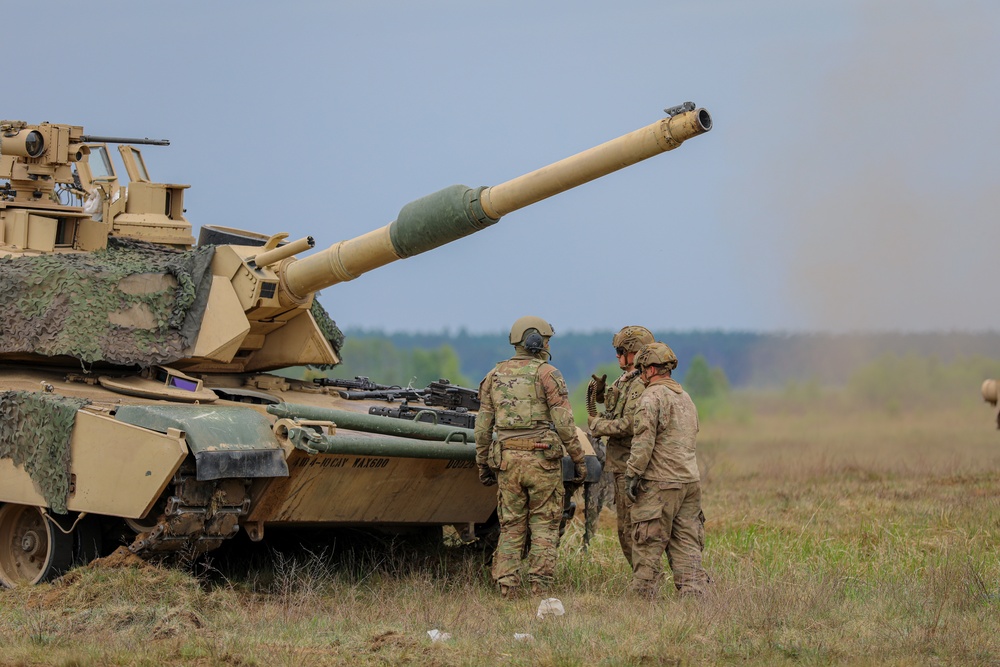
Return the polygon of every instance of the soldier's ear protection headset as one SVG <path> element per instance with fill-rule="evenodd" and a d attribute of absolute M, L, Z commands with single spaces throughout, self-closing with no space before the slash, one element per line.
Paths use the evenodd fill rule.
<path fill-rule="evenodd" d="M 544 339 L 539 332 L 535 330 L 531 330 L 525 337 L 523 341 L 523 345 L 526 350 L 532 354 L 536 354 L 544 349 Z"/>

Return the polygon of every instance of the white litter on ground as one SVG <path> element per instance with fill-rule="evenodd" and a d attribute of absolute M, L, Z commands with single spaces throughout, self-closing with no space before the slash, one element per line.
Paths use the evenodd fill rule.
<path fill-rule="evenodd" d="M 543 619 L 549 616 L 560 616 L 565 614 L 565 610 L 563 605 L 559 599 L 555 598 L 545 598 L 540 603 L 537 612 L 537 619 Z"/>

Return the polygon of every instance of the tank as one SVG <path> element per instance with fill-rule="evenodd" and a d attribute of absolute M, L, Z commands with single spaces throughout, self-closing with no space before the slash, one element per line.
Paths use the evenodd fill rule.
<path fill-rule="evenodd" d="M 222 226 L 204 225 L 196 241 L 184 208 L 185 185 L 154 182 L 142 151 L 169 141 L 87 135 L 80 125 L 0 121 L 0 290 L 5 302 L 0 332 L 0 583 L 6 586 L 37 583 L 123 545 L 142 557 L 210 552 L 241 531 L 257 542 L 281 529 L 357 527 L 390 532 L 437 531 L 453 525 L 466 540 L 485 533 L 496 523 L 496 490 L 479 485 L 472 432 L 478 400 L 475 391 L 442 380 L 420 389 L 387 387 L 367 378 L 296 380 L 276 372 L 291 367 L 336 367 L 343 335 L 315 297 L 316 292 L 487 228 L 509 213 L 665 151 L 712 128 L 710 113 L 687 102 L 652 124 L 545 167 L 491 187 L 451 186 L 405 205 L 392 223 L 314 253 L 312 237 L 291 240 L 285 231 L 268 236 Z M 588 482 L 600 477 L 599 452 L 588 450 Z"/>

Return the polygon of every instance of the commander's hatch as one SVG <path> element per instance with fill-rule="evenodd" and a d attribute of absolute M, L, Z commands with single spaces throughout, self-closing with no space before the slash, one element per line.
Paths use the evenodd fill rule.
<path fill-rule="evenodd" d="M 81 184 L 88 193 L 99 190 L 104 209 L 94 218 L 111 224 L 110 235 L 187 248 L 193 246 L 195 240 L 191 233 L 191 226 L 184 216 L 184 191 L 189 185 L 157 183 L 153 182 L 141 151 L 132 145 L 122 144 L 118 148 L 129 182 L 125 188 L 118 187 L 118 180 L 106 144 L 88 144 L 90 151 L 89 160 L 77 164 Z"/>
<path fill-rule="evenodd" d="M 85 144 L 89 152 L 87 159 L 79 161 L 75 164 L 77 172 L 82 186 L 85 191 L 89 192 L 95 187 L 101 187 L 110 198 L 113 193 L 117 193 L 118 181 L 106 144 Z"/>
<path fill-rule="evenodd" d="M 129 145 L 120 145 L 118 148 L 130 180 L 133 183 L 139 182 L 146 183 L 150 183 L 150 178 L 141 151 L 133 146 Z M 188 186 L 174 186 L 185 188 Z"/>

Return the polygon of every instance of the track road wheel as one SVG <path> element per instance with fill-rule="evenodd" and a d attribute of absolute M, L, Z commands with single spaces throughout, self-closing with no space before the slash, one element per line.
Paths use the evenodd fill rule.
<path fill-rule="evenodd" d="M 0 583 L 7 587 L 34 584 L 54 578 L 70 567 L 74 556 L 73 537 L 62 532 L 48 520 L 37 507 L 13 504 L 0 505 Z"/>

